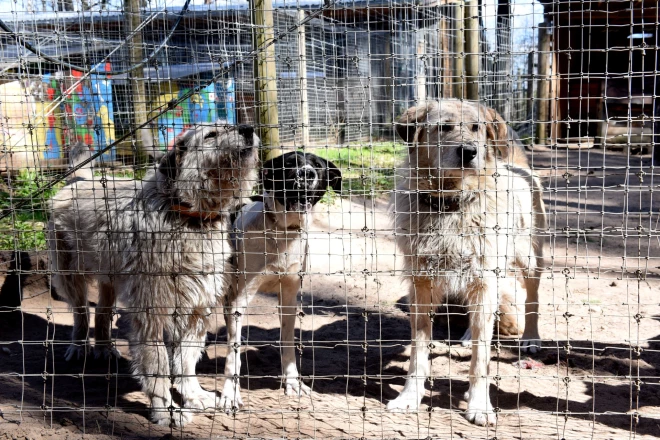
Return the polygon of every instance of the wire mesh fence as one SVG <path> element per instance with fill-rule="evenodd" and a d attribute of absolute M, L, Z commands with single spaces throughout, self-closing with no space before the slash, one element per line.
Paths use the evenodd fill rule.
<path fill-rule="evenodd" d="M 65 437 L 316 438 L 655 438 L 660 431 L 659 212 L 655 202 L 657 151 L 658 4 L 650 1 L 512 0 L 508 1 L 276 0 L 46 2 L 0 0 L 0 208 L 0 260 L 4 279 L 0 292 L 0 436 L 11 438 Z"/>

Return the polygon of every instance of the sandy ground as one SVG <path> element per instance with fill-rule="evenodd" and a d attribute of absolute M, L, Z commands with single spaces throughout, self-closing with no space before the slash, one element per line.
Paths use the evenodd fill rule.
<path fill-rule="evenodd" d="M 465 330 L 465 319 L 444 309 L 433 330 L 438 342 L 431 358 L 434 377 L 418 414 L 387 414 L 384 405 L 402 389 L 410 352 L 405 280 L 401 277 L 384 201 L 341 200 L 331 206 L 323 206 L 311 232 L 311 270 L 304 280 L 298 336 L 301 345 L 300 370 L 313 395 L 301 399 L 285 397 L 280 385 L 277 302 L 274 295 L 259 295 L 253 303 L 243 334 L 246 342 L 241 379 L 245 406 L 235 414 L 201 412 L 190 425 L 176 431 L 149 424 L 147 402 L 131 375 L 126 340 L 127 325 L 119 312 L 114 335 L 123 358 L 117 361 L 64 362 L 72 318 L 64 303 L 52 299 L 40 265 L 26 281 L 22 319 L 15 325 L 0 317 L 0 439 L 75 438 L 225 438 L 537 438 L 594 439 L 657 438 L 660 434 L 660 246 L 658 242 L 658 202 L 651 189 L 658 186 L 651 175 L 649 159 L 596 150 L 551 152 L 540 150 L 534 154 L 534 165 L 544 182 L 550 223 L 547 270 L 541 284 L 541 332 L 546 349 L 532 358 L 540 365 L 532 370 L 519 369 L 515 362 L 521 358 L 512 340 L 501 339 L 493 350 L 492 373 L 500 378 L 490 386 L 493 403 L 499 410 L 497 427 L 475 427 L 462 419 L 470 351 L 453 342 Z M 207 389 L 221 390 L 225 355 L 223 319 L 219 316 L 217 328 L 210 333 L 207 353 L 198 365 L 200 380 Z"/>

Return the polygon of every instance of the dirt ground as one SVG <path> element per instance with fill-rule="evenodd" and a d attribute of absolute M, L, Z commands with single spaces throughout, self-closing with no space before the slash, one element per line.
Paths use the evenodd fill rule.
<path fill-rule="evenodd" d="M 114 361 L 64 362 L 72 320 L 64 303 L 51 298 L 42 264 L 25 281 L 23 316 L 16 325 L 0 317 L 0 439 L 119 438 L 412 438 L 585 439 L 659 438 L 660 432 L 660 258 L 658 197 L 650 189 L 659 187 L 651 174 L 650 158 L 593 150 L 536 150 L 533 165 L 544 181 L 550 224 L 547 268 L 542 281 L 540 329 L 546 349 L 531 358 L 539 365 L 532 370 L 518 368 L 520 358 L 513 341 L 501 339 L 493 351 L 491 373 L 500 377 L 491 384 L 491 398 L 499 410 L 497 427 L 475 427 L 462 418 L 470 351 L 454 342 L 465 330 L 465 318 L 446 319 L 453 311 L 443 310 L 434 327 L 434 337 L 439 341 L 432 355 L 433 376 L 419 413 L 403 415 L 386 413 L 385 406 L 402 389 L 408 364 L 410 331 L 405 298 L 407 289 L 396 254 L 384 200 L 342 199 L 321 208 L 311 234 L 311 270 L 304 280 L 299 327 L 301 373 L 313 390 L 311 397 L 289 398 L 280 387 L 277 300 L 274 295 L 259 295 L 253 303 L 243 334 L 246 343 L 241 380 L 245 406 L 235 414 L 204 412 L 183 429 L 173 430 L 149 424 L 147 401 L 131 375 L 126 339 L 127 327 L 119 312 L 114 335 L 124 358 Z M 219 315 L 217 328 L 209 334 L 208 351 L 197 367 L 203 387 L 221 390 L 225 355 L 223 319 Z"/>

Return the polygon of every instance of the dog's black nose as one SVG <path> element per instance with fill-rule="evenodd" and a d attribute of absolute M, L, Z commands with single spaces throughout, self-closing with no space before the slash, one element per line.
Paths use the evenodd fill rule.
<path fill-rule="evenodd" d="M 477 156 L 477 148 L 475 145 L 467 144 L 458 148 L 457 153 L 460 158 L 463 165 L 467 164 Z"/>
<path fill-rule="evenodd" d="M 247 146 L 252 146 L 253 141 L 254 129 L 252 126 L 248 125 L 239 125 L 238 128 L 238 133 L 245 138 L 249 145 Z"/>

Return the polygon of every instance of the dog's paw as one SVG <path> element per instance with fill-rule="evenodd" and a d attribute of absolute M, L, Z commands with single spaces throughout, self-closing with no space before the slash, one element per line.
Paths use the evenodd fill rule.
<path fill-rule="evenodd" d="M 78 361 L 84 359 L 88 353 L 89 353 L 90 349 L 89 345 L 85 343 L 81 344 L 71 343 L 67 349 L 65 356 L 65 360 L 68 362 L 74 360 Z"/>
<path fill-rule="evenodd" d="M 491 426 L 496 424 L 496 415 L 490 402 L 488 397 L 480 397 L 470 398 L 471 394 L 468 390 L 466 394 L 468 402 L 468 408 L 464 417 L 470 422 L 479 426 Z"/>
<path fill-rule="evenodd" d="M 408 393 L 402 392 L 397 398 L 389 402 L 387 406 L 387 410 L 391 412 L 404 413 L 417 411 L 421 402 L 421 397 L 416 394 L 418 393 Z"/>
<path fill-rule="evenodd" d="M 521 351 L 526 352 L 533 354 L 541 351 L 542 347 L 540 336 L 537 334 L 535 335 L 523 335 L 521 342 Z"/>
<path fill-rule="evenodd" d="M 183 427 L 192 421 L 193 415 L 188 411 L 183 411 L 179 410 L 175 411 L 170 415 L 169 411 L 165 410 L 165 411 L 152 412 L 152 421 L 160 426 L 164 426 L 172 428 L 178 428 Z"/>
<path fill-rule="evenodd" d="M 219 408 L 228 414 L 232 412 L 238 411 L 243 405 L 243 403 L 240 392 L 240 386 L 231 379 L 227 379 L 225 383 L 219 405 Z"/>
<path fill-rule="evenodd" d="M 94 357 L 98 360 L 104 360 L 104 361 L 117 359 L 121 359 L 121 354 L 113 345 L 101 344 L 96 344 L 94 347 Z"/>
<path fill-rule="evenodd" d="M 177 405 L 173 403 L 167 405 L 165 399 L 156 397 L 152 399 L 151 420 L 158 425 L 174 428 L 182 427 L 192 421 L 193 415 L 190 411 L 183 410 Z"/>
<path fill-rule="evenodd" d="M 184 407 L 189 408 L 203 410 L 216 408 L 220 406 L 220 400 L 215 392 L 207 391 L 201 389 L 194 394 L 183 397 L 184 401 Z"/>
<path fill-rule="evenodd" d="M 466 347 L 471 347 L 472 345 L 472 334 L 470 329 L 468 328 L 460 339 L 461 346 Z"/>
<path fill-rule="evenodd" d="M 290 396 L 296 397 L 300 397 L 304 395 L 311 395 L 311 389 L 300 380 L 293 378 L 287 378 L 285 386 L 285 395 Z"/>

